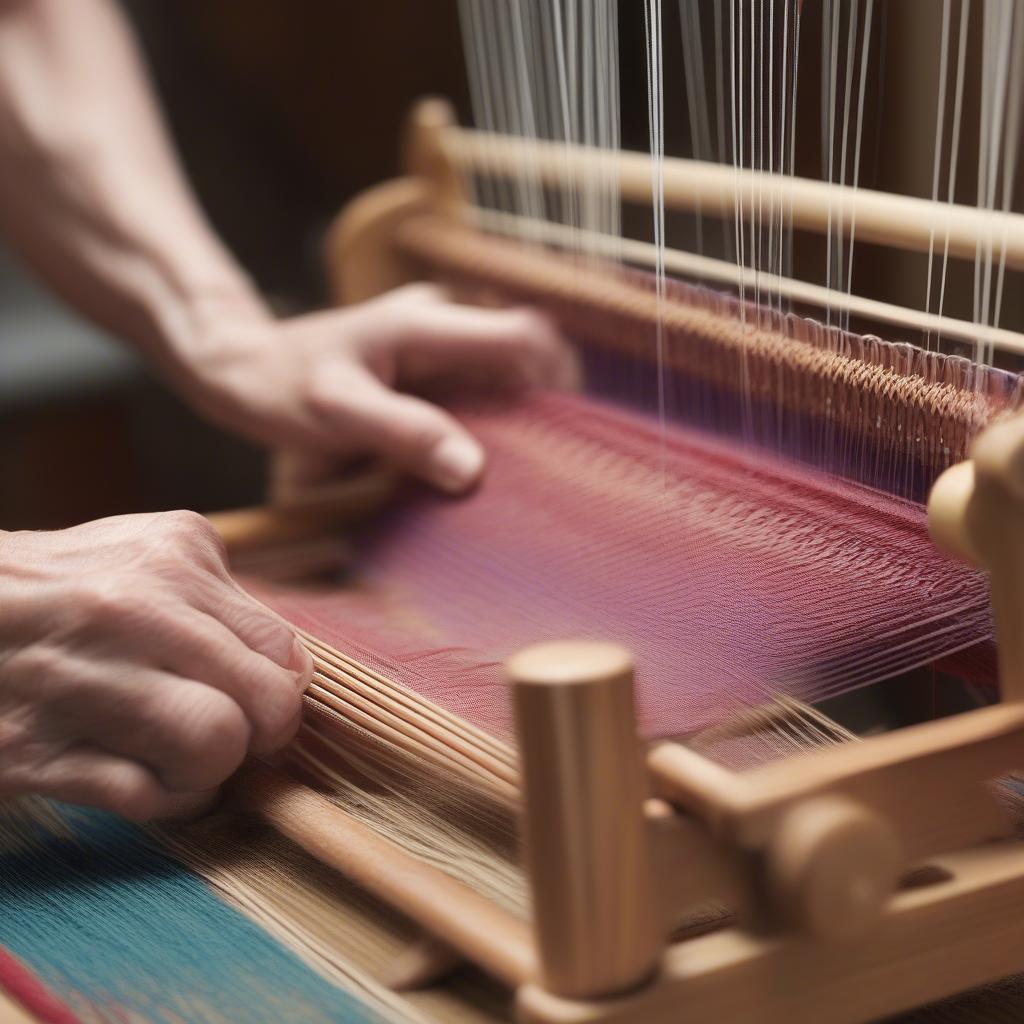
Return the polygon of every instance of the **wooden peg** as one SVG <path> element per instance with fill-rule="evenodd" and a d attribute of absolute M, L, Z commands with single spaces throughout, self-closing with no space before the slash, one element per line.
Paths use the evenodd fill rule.
<path fill-rule="evenodd" d="M 843 796 L 821 796 L 798 803 L 782 817 L 766 854 L 767 886 L 775 911 L 781 918 L 810 936 L 827 940 L 845 940 L 860 937 L 878 921 L 897 884 L 901 862 L 899 845 L 894 832 L 875 812 Z"/>
<path fill-rule="evenodd" d="M 455 112 L 449 101 L 436 97 L 426 97 L 416 102 L 409 115 L 404 132 L 403 161 L 407 173 L 428 184 L 432 194 L 432 207 L 439 213 L 456 214 L 466 202 L 461 170 L 451 159 L 443 141 L 446 135 L 458 127 Z"/>
<path fill-rule="evenodd" d="M 507 672 L 513 686 L 523 785 L 527 869 L 532 889 L 534 922 L 545 989 L 561 996 L 584 998 L 602 996 L 637 986 L 653 973 L 662 939 L 653 902 L 648 838 L 643 813 L 646 783 L 634 717 L 631 658 L 624 649 L 607 643 L 546 643 L 529 648 L 507 661 Z"/>
<path fill-rule="evenodd" d="M 973 461 L 965 461 L 950 467 L 935 482 L 930 492 L 928 504 L 928 527 L 930 536 L 937 547 L 954 557 L 973 565 L 982 565 L 981 557 L 974 549 L 965 525 L 967 508 L 974 491 L 975 474 Z"/>
<path fill-rule="evenodd" d="M 970 462 L 952 467 L 936 482 L 929 500 L 929 525 L 934 540 L 947 551 L 986 569 L 990 574 L 993 616 L 999 652 L 1000 691 L 1003 701 L 1024 701 L 1024 580 L 1024 531 L 1020 528 L 1024 517 L 1024 415 L 1014 415 L 989 426 L 975 441 Z"/>

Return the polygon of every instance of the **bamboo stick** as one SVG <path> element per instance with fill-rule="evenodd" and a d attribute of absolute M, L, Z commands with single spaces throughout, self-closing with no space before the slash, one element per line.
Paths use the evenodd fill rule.
<path fill-rule="evenodd" d="M 824 182 L 669 156 L 663 162 L 665 201 L 670 208 L 696 209 L 732 218 L 737 210 L 747 219 L 762 210 L 779 210 L 795 227 L 821 233 L 855 225 L 857 239 L 893 247 L 927 252 L 933 246 L 942 252 L 948 239 L 950 255 L 972 259 L 991 250 L 997 260 L 1005 248 L 1007 266 L 1024 269 L 1024 215 L 981 209 Z M 453 127 L 437 129 L 441 148 L 455 167 L 491 175 L 531 178 L 551 187 L 614 180 L 624 201 L 650 202 L 652 198 L 652 165 L 648 154 L 632 151 L 604 151 L 591 147 L 498 135 Z"/>

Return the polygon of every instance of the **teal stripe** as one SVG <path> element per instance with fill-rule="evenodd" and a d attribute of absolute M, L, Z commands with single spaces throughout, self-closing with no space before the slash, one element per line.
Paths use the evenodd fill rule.
<path fill-rule="evenodd" d="M 0 855 L 0 944 L 11 950 L 72 1006 L 98 1006 L 113 1017 L 126 1010 L 161 1024 L 242 1022 L 262 1024 L 372 1021 L 373 1015 L 350 996 L 327 982 L 245 917 L 219 900 L 202 881 L 152 846 L 138 828 L 107 814 L 77 811 L 69 816 L 75 839 L 44 834 L 24 849 Z"/>

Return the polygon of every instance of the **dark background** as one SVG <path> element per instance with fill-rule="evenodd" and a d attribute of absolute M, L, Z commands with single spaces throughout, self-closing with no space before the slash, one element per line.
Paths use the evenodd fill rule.
<path fill-rule="evenodd" d="M 398 172 L 398 126 L 414 98 L 427 93 L 447 94 L 465 111 L 465 84 L 455 3 L 391 0 L 371 3 L 319 0 L 177 0 L 173 3 L 127 0 L 124 6 L 136 27 L 187 172 L 212 223 L 281 312 L 303 310 L 324 301 L 319 245 L 329 220 L 353 193 Z M 207 510 L 259 501 L 263 492 L 264 459 L 258 451 L 201 423 L 132 356 L 60 307 L 8 259 L 0 259 L 0 529 L 57 527 L 107 514 L 177 507 Z"/>

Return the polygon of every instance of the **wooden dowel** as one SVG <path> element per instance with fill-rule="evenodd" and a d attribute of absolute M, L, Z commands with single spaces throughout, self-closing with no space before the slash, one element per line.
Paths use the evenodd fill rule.
<path fill-rule="evenodd" d="M 761 849 L 768 843 L 780 819 L 799 801 L 824 795 L 850 797 L 877 812 L 895 827 L 908 862 L 1007 834 L 1009 815 L 984 785 L 1020 765 L 1024 748 L 1024 705 L 1005 705 L 977 709 L 847 744 L 812 751 L 739 774 L 727 773 L 672 743 L 659 744 L 647 758 L 657 791 L 669 801 L 691 808 L 722 838 L 747 850 Z M 934 800 L 941 800 L 943 813 L 937 815 Z"/>
<path fill-rule="evenodd" d="M 395 488 L 396 476 L 393 471 L 381 469 L 350 480 L 323 487 L 285 503 L 212 513 L 208 518 L 223 540 L 230 553 L 301 540 L 357 522 L 382 505 Z"/>
<path fill-rule="evenodd" d="M 515 756 L 510 747 L 460 718 L 446 711 L 412 691 L 395 683 L 347 655 L 328 646 L 301 629 L 298 632 L 313 655 L 332 667 L 335 675 L 357 680 L 376 693 L 379 700 L 400 705 L 405 708 L 411 720 L 431 723 L 446 734 L 454 734 L 493 756 L 515 774 Z"/>
<path fill-rule="evenodd" d="M 566 249 L 653 268 L 661 258 L 668 273 L 760 290 L 761 294 L 782 296 L 792 301 L 824 309 L 838 309 L 865 318 L 915 331 L 928 332 L 970 343 L 983 343 L 1002 351 L 1024 354 L 1024 336 L 1013 331 L 907 308 L 713 258 L 670 248 L 659 250 L 651 243 L 578 229 L 566 225 L 489 210 L 467 207 L 463 215 L 484 230 L 521 240 L 533 240 Z"/>
<path fill-rule="evenodd" d="M 522 776 L 526 858 L 543 984 L 552 993 L 590 999 L 641 984 L 653 972 L 661 946 L 661 925 L 652 894 L 652 867 L 643 804 L 646 786 L 633 708 L 632 667 L 628 652 L 609 644 L 539 644 L 511 658 L 506 668 L 513 687 Z"/>
<path fill-rule="evenodd" d="M 647 752 L 646 761 L 649 770 L 656 779 L 671 780 L 671 795 L 673 803 L 715 828 L 719 823 L 719 817 L 732 806 L 733 799 L 744 783 L 740 776 L 716 764 L 705 756 L 678 743 L 666 741 L 655 745 Z"/>
<path fill-rule="evenodd" d="M 821 232 L 855 228 L 857 239 L 898 248 L 927 252 L 934 245 L 944 250 L 948 238 L 950 255 L 971 260 L 990 249 L 997 260 L 1005 249 L 1007 266 L 1024 268 L 1024 215 L 964 206 L 694 160 L 668 157 L 663 162 L 665 201 L 670 208 L 697 209 L 731 219 L 738 209 L 745 218 L 764 210 L 777 210 L 797 228 Z M 439 143 L 453 166 L 490 175 L 530 178 L 552 187 L 616 181 L 623 200 L 650 202 L 653 194 L 650 155 L 631 151 L 604 151 L 591 147 L 512 137 L 451 127 L 438 130 Z"/>
<path fill-rule="evenodd" d="M 513 988 L 536 976 L 536 957 L 527 924 L 444 873 L 412 857 L 317 792 L 264 765 L 252 763 L 239 772 L 230 788 L 233 800 L 264 818 L 270 825 L 325 865 L 332 867 L 402 913 L 483 970 Z"/>

